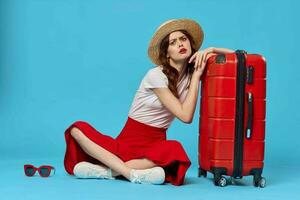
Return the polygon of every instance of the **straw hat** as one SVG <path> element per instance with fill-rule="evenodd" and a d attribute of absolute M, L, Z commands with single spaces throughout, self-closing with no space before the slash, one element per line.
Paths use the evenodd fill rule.
<path fill-rule="evenodd" d="M 160 65 L 161 63 L 159 60 L 159 54 L 160 44 L 163 39 L 169 34 L 175 31 L 181 30 L 185 30 L 186 31 L 191 35 L 194 40 L 195 43 L 193 47 L 197 50 L 199 49 L 203 41 L 204 34 L 201 27 L 196 21 L 189 19 L 172 19 L 174 20 L 169 20 L 164 23 L 160 26 L 158 28 L 152 38 L 149 45 L 148 50 L 148 55 L 153 63 Z"/>

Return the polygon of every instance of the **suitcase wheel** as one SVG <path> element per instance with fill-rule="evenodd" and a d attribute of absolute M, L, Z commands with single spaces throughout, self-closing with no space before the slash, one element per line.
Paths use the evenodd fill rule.
<path fill-rule="evenodd" d="M 218 186 L 223 187 L 227 185 L 227 181 L 225 177 L 223 176 L 215 176 L 214 178 L 214 182 L 216 186 Z"/>
<path fill-rule="evenodd" d="M 204 176 L 202 177 L 207 177 L 207 171 L 201 168 L 199 168 L 198 171 L 198 177 Z"/>
<path fill-rule="evenodd" d="M 266 185 L 266 179 L 263 177 L 259 177 L 255 178 L 254 176 L 253 183 L 255 187 L 257 187 L 264 188 Z"/>

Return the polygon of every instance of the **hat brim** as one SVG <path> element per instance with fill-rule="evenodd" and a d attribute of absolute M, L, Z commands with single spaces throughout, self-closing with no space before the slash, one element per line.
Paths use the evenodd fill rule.
<path fill-rule="evenodd" d="M 152 62 L 158 65 L 162 65 L 159 59 L 159 54 L 160 44 L 161 42 L 166 36 L 175 31 L 181 30 L 185 30 L 186 31 L 190 34 L 194 41 L 194 46 L 193 46 L 197 51 L 201 46 L 203 41 L 204 35 L 203 31 L 201 27 L 196 21 L 189 19 L 177 19 L 173 20 L 170 20 L 164 23 L 157 29 L 150 42 L 148 49 L 148 55 Z"/>

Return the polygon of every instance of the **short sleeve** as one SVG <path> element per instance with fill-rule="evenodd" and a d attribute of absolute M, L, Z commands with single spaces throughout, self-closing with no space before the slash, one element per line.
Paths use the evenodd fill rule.
<path fill-rule="evenodd" d="M 158 68 L 154 68 L 154 69 L 149 70 L 144 79 L 144 87 L 147 88 L 168 88 L 168 80 L 165 74 Z"/>

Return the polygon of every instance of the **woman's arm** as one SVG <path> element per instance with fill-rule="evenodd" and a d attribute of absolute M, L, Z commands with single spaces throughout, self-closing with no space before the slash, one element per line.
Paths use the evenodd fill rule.
<path fill-rule="evenodd" d="M 209 58 L 210 57 L 219 53 L 224 53 L 222 54 L 229 53 L 234 53 L 234 50 L 228 49 L 227 48 L 223 48 L 209 47 L 209 48 L 199 51 L 198 51 L 192 55 L 189 61 L 189 63 L 194 61 L 196 66 L 197 62 L 199 62 L 201 66 L 199 67 L 202 67 L 206 65 L 206 63 Z"/>
<path fill-rule="evenodd" d="M 204 70 L 208 58 L 218 53 L 231 53 L 235 51 L 223 48 L 217 48 L 212 47 L 196 52 L 191 58 L 188 62 L 195 62 L 195 69 L 191 79 L 191 81 L 187 96 L 182 104 L 172 93 L 168 88 L 157 88 L 153 89 L 154 92 L 165 107 L 179 119 L 186 123 L 191 123 L 193 119 L 194 114 L 198 97 L 199 89 L 199 84 L 200 78 Z"/>
<path fill-rule="evenodd" d="M 236 51 L 229 49 L 225 48 L 221 48 L 211 47 L 214 54 L 215 53 L 233 53 Z"/>
<path fill-rule="evenodd" d="M 199 88 L 199 80 L 196 76 L 192 76 L 191 82 L 190 85 L 187 96 L 183 103 L 180 102 L 173 94 L 169 89 L 170 88 L 157 88 L 153 89 L 154 92 L 165 107 L 179 119 L 184 122 L 186 123 L 190 123 L 192 122 L 195 109 L 197 101 Z"/>

